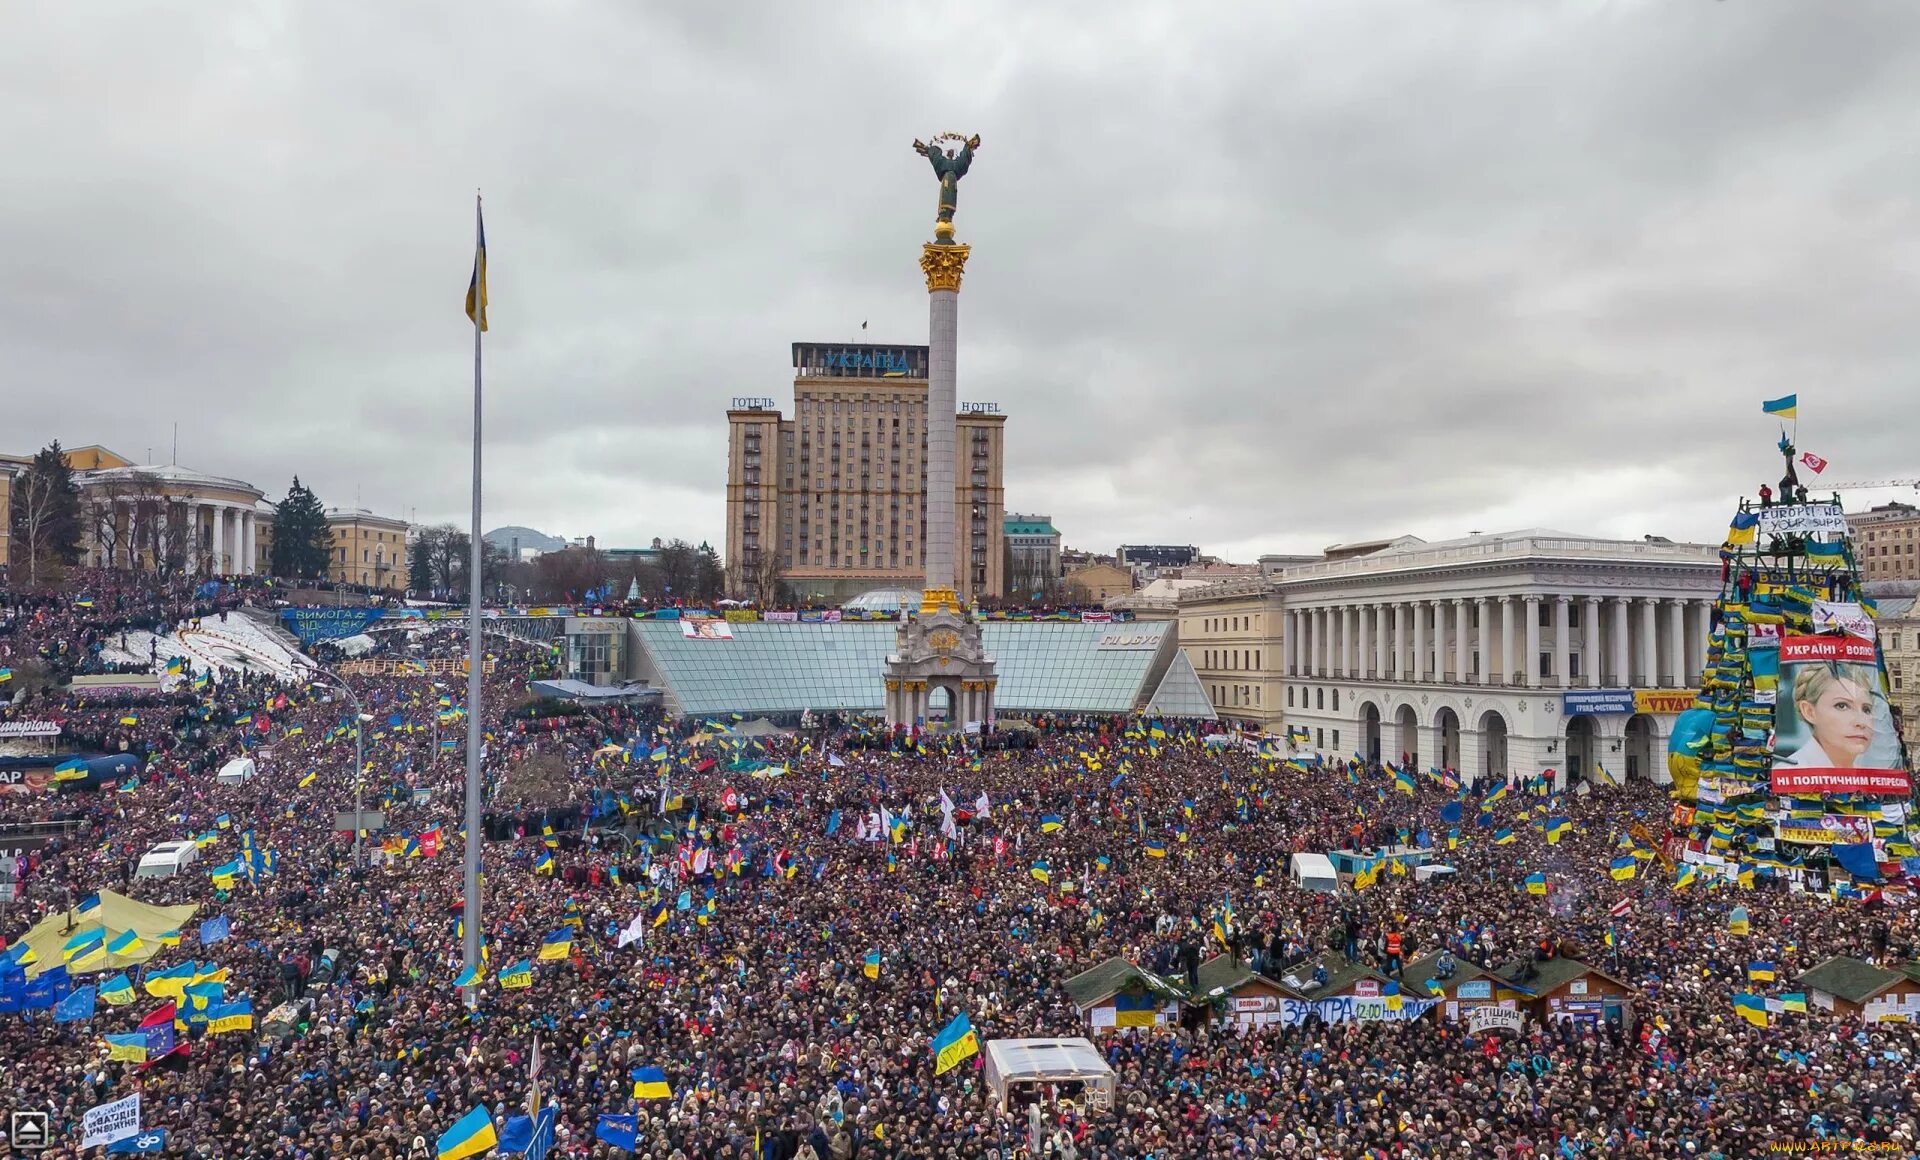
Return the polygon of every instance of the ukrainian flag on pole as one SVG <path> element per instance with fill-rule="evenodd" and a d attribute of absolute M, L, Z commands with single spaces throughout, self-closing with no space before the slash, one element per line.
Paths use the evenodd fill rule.
<path fill-rule="evenodd" d="M 479 199 L 476 195 L 476 250 L 472 272 L 465 300 L 465 312 L 478 330 L 483 332 L 488 329 L 487 314 L 487 259 L 484 235 L 484 223 Z"/>
<path fill-rule="evenodd" d="M 1783 419 L 1797 419 L 1797 393 L 1781 397 L 1777 399 L 1763 401 L 1763 413 Z"/>

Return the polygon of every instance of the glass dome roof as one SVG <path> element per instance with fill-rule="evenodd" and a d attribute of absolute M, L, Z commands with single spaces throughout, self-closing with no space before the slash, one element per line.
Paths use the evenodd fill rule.
<path fill-rule="evenodd" d="M 861 594 L 845 602 L 842 611 L 881 612 L 897 612 L 903 608 L 917 608 L 922 598 L 922 591 L 902 588 L 878 588 Z"/>

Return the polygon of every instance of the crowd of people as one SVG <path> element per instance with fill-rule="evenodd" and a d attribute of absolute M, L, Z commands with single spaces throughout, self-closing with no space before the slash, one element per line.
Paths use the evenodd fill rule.
<path fill-rule="evenodd" d="M 1664 831 L 1663 791 L 1643 782 L 1555 796 L 1528 782 L 1499 796 L 1418 770 L 1411 783 L 1372 762 L 1288 762 L 1213 743 L 1182 722 L 1094 718 L 1049 721 L 1018 748 L 894 734 L 833 714 L 789 735 L 739 740 L 728 721 L 675 721 L 539 702 L 527 687 L 554 664 L 548 647 L 491 637 L 477 726 L 485 743 L 480 979 L 462 989 L 465 679 L 426 675 L 345 676 L 360 712 L 329 677 L 289 682 L 247 671 L 182 672 L 136 709 L 43 687 L 0 713 L 61 722 L 64 746 L 138 756 L 138 778 L 76 794 L 0 796 L 0 821 L 70 819 L 73 832 L 31 852 L 19 904 L 0 911 L 0 945 L 98 889 L 200 908 L 180 940 L 131 973 L 138 981 L 190 959 L 227 969 L 226 996 L 251 998 L 251 1028 L 182 1036 L 184 1048 L 145 1064 L 111 1059 L 103 1035 L 130 1032 L 163 1000 L 140 986 L 137 1002 L 64 1023 L 45 1010 L 0 1015 L 0 1083 L 14 1108 L 49 1109 L 61 1135 L 47 1156 L 77 1157 L 82 1113 L 137 1089 L 169 1156 L 316 1158 L 420 1156 L 476 1106 L 498 1126 L 525 1109 L 531 1089 L 558 1111 L 554 1156 L 621 1157 L 600 1117 L 631 1115 L 632 1154 L 663 1160 L 1282 1157 L 1567 1158 L 1759 1156 L 1781 1142 L 1868 1143 L 1892 1155 L 1920 1155 L 1915 1028 L 1796 1011 L 1755 1026 L 1733 1007 L 1754 960 L 1771 962 L 1781 983 L 1836 954 L 1888 965 L 1920 955 L 1914 910 L 1895 893 L 1871 908 L 1781 886 L 1680 887 L 1655 859 L 1623 882 L 1608 871 L 1632 825 Z M 1470 1033 L 1435 1010 L 1416 1020 L 1233 1027 L 1206 1011 L 1154 1028 L 1093 1032 L 1063 984 L 1113 955 L 1174 974 L 1223 951 L 1276 976 L 1327 952 L 1385 971 L 1439 949 L 1485 969 L 1545 956 L 1577 957 L 1631 986 L 1630 1017 L 1619 1022 L 1529 1022 L 1518 1035 Z M 5 597 L 0 649 L 80 668 L 99 643 L 123 627 L 243 610 L 263 594 L 236 587 L 211 600 L 99 575 L 84 610 L 63 597 Z M 1078 1099 L 1002 1108 L 975 1056 L 937 1075 L 931 1039 L 961 1013 L 980 1039 L 1091 1035 L 1117 1075 L 1111 1109 Z M 1458 872 L 1427 881 L 1388 872 L 1363 889 L 1321 893 L 1288 876 L 1292 853 L 1416 843 L 1422 834 Z M 176 877 L 137 878 L 140 855 L 162 840 L 204 840 L 202 861 Z M 333 828 L 358 795 L 386 815 L 356 865 L 353 836 Z M 210 878 L 244 847 L 273 852 L 271 872 Z M 400 653 L 459 655 L 457 632 L 392 645 Z M 227 785 L 212 773 L 241 755 L 255 759 L 253 779 Z M 201 946 L 196 924 L 216 918 L 231 934 Z"/>

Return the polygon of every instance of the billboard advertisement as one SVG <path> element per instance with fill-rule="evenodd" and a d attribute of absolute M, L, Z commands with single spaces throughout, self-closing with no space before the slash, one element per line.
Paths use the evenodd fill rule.
<path fill-rule="evenodd" d="M 1774 749 L 1771 787 L 1774 794 L 1907 793 L 1910 781 L 1901 766 L 1898 740 L 1881 681 L 1874 642 L 1851 636 L 1787 636 L 1780 641 L 1778 690 L 1774 707 Z"/>

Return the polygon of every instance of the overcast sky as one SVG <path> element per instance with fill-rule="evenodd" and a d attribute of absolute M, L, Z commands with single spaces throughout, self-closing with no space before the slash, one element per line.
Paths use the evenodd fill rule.
<path fill-rule="evenodd" d="M 493 307 L 487 350 L 486 521 L 621 544 L 723 537 L 726 404 L 735 395 L 792 399 L 789 343 L 800 340 L 926 341 L 926 293 L 915 262 L 935 210 L 935 179 L 909 142 L 942 131 L 980 132 L 985 142 L 960 194 L 959 237 L 975 247 L 962 298 L 960 395 L 1007 411 L 1007 506 L 1051 513 L 1072 546 L 1188 541 L 1237 559 L 1407 531 L 1430 539 L 1539 524 L 1576 532 L 1720 539 L 1731 499 L 1780 473 L 1760 399 L 1799 391 L 1802 446 L 1832 460 L 1827 480 L 1920 474 L 1914 443 L 1920 348 L 1920 5 L 1908 0 L 1293 0 L 1286 3 L 658 3 L 624 0 L 371 4 L 10 0 L 0 23 L 0 450 L 27 451 L 53 437 L 165 462 L 176 420 L 183 466 L 252 480 L 276 499 L 296 472 L 328 502 L 432 521 L 467 519 L 472 341 L 460 304 L 471 258 L 473 190 L 485 188 Z"/>

